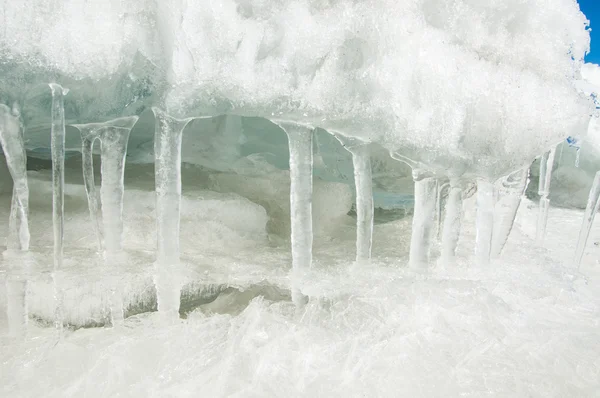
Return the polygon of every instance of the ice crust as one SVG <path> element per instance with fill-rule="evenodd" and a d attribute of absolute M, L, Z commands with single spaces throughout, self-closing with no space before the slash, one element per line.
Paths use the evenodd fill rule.
<path fill-rule="evenodd" d="M 377 142 L 439 172 L 453 165 L 453 172 L 496 178 L 515 170 L 552 145 L 587 124 L 590 105 L 578 95 L 570 80 L 578 78 L 581 61 L 590 44 L 585 19 L 574 0 L 499 1 L 446 0 L 298 1 L 222 1 L 199 5 L 178 0 L 154 2 L 91 1 L 84 5 L 77 1 L 46 1 L 12 2 L 5 0 L 0 8 L 6 26 L 0 34 L 0 53 L 5 70 L 31 69 L 34 76 L 22 76 L 22 82 L 31 86 L 38 77 L 63 78 L 80 86 L 79 94 L 65 82 L 60 82 L 75 94 L 66 105 L 66 117 L 85 123 L 136 113 L 151 104 L 160 106 L 174 116 L 213 116 L 226 113 L 298 122 Z M 36 9 L 34 18 L 28 14 L 29 9 Z"/>

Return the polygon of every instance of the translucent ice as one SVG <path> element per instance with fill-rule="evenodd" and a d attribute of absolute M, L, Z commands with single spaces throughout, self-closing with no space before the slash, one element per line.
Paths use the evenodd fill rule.
<path fill-rule="evenodd" d="M 313 233 L 312 222 L 313 166 L 313 128 L 290 123 L 278 123 L 288 135 L 290 156 L 290 177 L 291 181 L 290 192 L 292 262 L 293 273 L 292 278 L 292 298 L 297 307 L 301 306 L 306 302 L 307 298 L 302 292 L 299 282 L 301 277 L 312 265 L 312 255 Z"/>
<path fill-rule="evenodd" d="M 550 202 L 548 198 L 550 192 L 550 188 L 556 148 L 552 148 L 551 150 L 544 153 L 540 160 L 540 169 L 538 193 L 540 195 L 539 210 L 536 239 L 537 245 L 543 245 L 544 240 L 545 238 L 549 206 Z"/>
<path fill-rule="evenodd" d="M 463 202 L 462 197 L 463 193 L 462 182 L 458 179 L 455 178 L 450 180 L 448 191 L 448 196 L 445 208 L 445 215 L 443 223 L 441 255 L 444 261 L 450 261 L 454 258 L 460 234 Z"/>
<path fill-rule="evenodd" d="M 590 191 L 586 208 L 581 228 L 579 235 L 576 249 L 574 262 L 577 267 L 579 267 L 582 260 L 589 235 L 596 215 L 600 207 L 600 170 L 594 178 L 594 182 Z"/>
<path fill-rule="evenodd" d="M 9 222 L 9 235 L 7 245 L 8 249 L 13 249 L 28 250 L 30 238 L 28 221 L 29 205 L 29 191 L 27 178 L 26 165 L 27 160 L 25 151 L 22 125 L 18 108 L 15 103 L 12 110 L 3 104 L 0 104 L 0 143 L 6 159 L 7 166 L 13 181 L 13 188 L 11 208 Z"/>
<path fill-rule="evenodd" d="M 501 187 L 494 214 L 494 225 L 491 252 L 492 257 L 498 257 L 502 251 L 512 229 L 522 197 L 527 187 L 529 174 L 529 169 L 525 168 L 516 172 L 500 180 Z"/>
<path fill-rule="evenodd" d="M 130 131 L 138 120 L 138 116 L 130 116 L 103 123 L 80 124 L 73 126 L 79 129 L 82 139 L 82 153 L 83 173 L 91 219 L 100 242 L 104 236 L 104 245 L 107 259 L 114 260 L 122 249 L 123 219 L 122 212 L 123 204 L 125 160 Z M 95 140 L 100 140 L 101 150 L 101 172 L 102 176 L 101 191 L 102 217 L 104 234 L 100 233 L 97 211 L 98 207 L 94 179 L 92 151 Z"/>
<path fill-rule="evenodd" d="M 494 185 L 490 182 L 482 179 L 477 182 L 477 208 L 476 231 L 476 246 L 475 251 L 476 261 L 481 265 L 486 265 L 490 262 L 490 258 L 492 246 L 492 240 L 494 225 L 494 210 L 496 195 Z"/>
<path fill-rule="evenodd" d="M 59 269 L 62 265 L 63 257 L 64 221 L 64 170 L 65 148 L 65 129 L 64 96 L 69 92 L 58 84 L 52 83 L 50 87 L 52 91 L 52 103 L 51 116 L 52 120 L 51 137 L 52 165 L 53 191 L 53 218 L 54 240 L 54 267 Z"/>

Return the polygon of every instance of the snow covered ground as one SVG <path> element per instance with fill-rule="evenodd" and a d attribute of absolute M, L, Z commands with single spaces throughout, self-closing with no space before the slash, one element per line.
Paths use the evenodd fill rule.
<path fill-rule="evenodd" d="M 7 335 L 7 318 L 0 314 L 0 396 L 13 397 L 117 396 L 196 397 L 238 396 L 242 397 L 293 396 L 395 397 L 470 396 L 592 397 L 600 395 L 600 246 L 600 224 L 595 224 L 581 270 L 574 270 L 571 263 L 583 212 L 551 208 L 545 248 L 534 247 L 537 204 L 527 200 L 522 203 L 515 227 L 502 257 L 484 268 L 471 262 L 474 242 L 474 198 L 468 199 L 457 264 L 436 264 L 427 273 L 416 273 L 406 268 L 411 216 L 375 225 L 373 263 L 367 267 L 353 264 L 355 235 L 353 218 L 342 213 L 320 222 L 315 243 L 315 264 L 304 280 L 304 292 L 312 298 L 306 308 L 297 313 L 289 295 L 290 246 L 266 214 L 277 214 L 276 200 L 259 205 L 237 194 L 205 190 L 218 176 L 205 177 L 196 169 L 184 171 L 184 200 L 182 219 L 183 276 L 191 301 L 181 307 L 190 311 L 174 323 L 163 320 L 153 309 L 152 287 L 154 235 L 152 170 L 134 166 L 126 173 L 125 244 L 129 264 L 125 269 L 104 266 L 94 253 L 94 239 L 81 182 L 67 174 L 66 207 L 66 267 L 56 279 L 65 296 L 65 319 L 99 327 L 65 328 L 61 339 L 52 325 L 53 293 L 50 273 L 52 247 L 49 174 L 45 171 L 30 172 L 31 196 L 32 252 L 26 262 L 0 258 L 0 278 L 10 281 L 28 280 L 30 320 L 24 337 Z M 122 292 L 124 307 L 141 307 L 142 313 L 127 317 L 122 325 L 110 327 L 110 296 Z M 325 192 L 314 205 L 333 208 L 343 189 L 338 187 L 333 199 Z M 9 194 L 0 195 L 1 214 L 8 214 Z M 5 308 L 7 283 L 0 283 L 0 307 Z M 273 177 L 271 186 L 274 199 L 284 190 Z M 191 178 L 202 190 L 189 189 Z M 27 262 L 29 270 L 13 266 Z"/>

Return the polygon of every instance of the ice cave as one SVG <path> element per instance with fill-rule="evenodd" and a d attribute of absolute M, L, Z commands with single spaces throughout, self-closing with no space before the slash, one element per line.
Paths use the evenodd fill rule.
<path fill-rule="evenodd" d="M 591 397 L 600 394 L 600 221 L 593 221 L 600 205 L 600 66 L 587 59 L 594 44 L 590 17 L 575 0 L 0 0 L 0 353 L 0 397 Z"/>

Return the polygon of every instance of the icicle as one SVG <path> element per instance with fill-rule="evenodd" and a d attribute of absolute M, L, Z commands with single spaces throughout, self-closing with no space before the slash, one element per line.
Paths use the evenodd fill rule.
<path fill-rule="evenodd" d="M 441 255 L 442 261 L 447 262 L 452 262 L 455 256 L 461 229 L 462 211 L 463 202 L 462 197 L 463 191 L 461 181 L 453 177 L 448 184 L 449 188 L 448 197 L 445 209 L 445 215 L 443 223 Z"/>
<path fill-rule="evenodd" d="M 356 263 L 366 263 L 370 261 L 371 255 L 374 215 L 374 205 L 372 187 L 372 174 L 370 154 L 368 143 L 353 138 L 349 138 L 338 134 L 333 135 L 352 155 L 353 162 L 356 194 L 357 227 L 356 250 Z"/>
<path fill-rule="evenodd" d="M 307 303 L 307 297 L 301 293 L 299 279 L 302 273 L 310 268 L 312 263 L 312 255 L 313 233 L 312 225 L 313 157 L 313 128 L 285 122 L 278 125 L 288 134 L 290 158 L 290 176 L 291 182 L 290 195 L 292 263 L 293 268 L 292 285 L 292 299 L 298 308 Z"/>
<path fill-rule="evenodd" d="M 64 103 L 64 97 L 69 91 L 56 83 L 49 84 L 52 91 L 52 104 L 51 117 L 52 121 L 51 134 L 52 170 L 53 198 L 53 219 L 54 241 L 54 265 L 55 269 L 62 267 L 63 255 L 64 223 L 64 169 L 65 147 L 65 126 Z"/>
<path fill-rule="evenodd" d="M 28 204 L 29 194 L 26 165 L 27 159 L 24 144 L 23 130 L 20 118 L 20 113 L 16 104 L 10 110 L 5 104 L 0 104 L 0 141 L 6 160 L 9 171 L 13 180 L 13 189 L 11 207 L 9 222 L 9 235 L 7 245 L 8 249 L 13 250 L 21 250 L 25 251 L 29 249 L 30 234 L 28 224 Z"/>
<path fill-rule="evenodd" d="M 580 162 L 580 148 L 578 148 L 577 147 L 576 152 L 575 167 L 578 168 L 579 168 Z"/>
<path fill-rule="evenodd" d="M 499 199 L 495 207 L 494 224 L 491 253 L 494 258 L 499 257 L 512 229 L 521 200 L 526 190 L 529 179 L 529 168 L 525 168 L 509 175 L 502 180 L 502 186 L 503 194 Z"/>
<path fill-rule="evenodd" d="M 588 199 L 580 232 L 577 245 L 574 262 L 578 269 L 580 267 L 584 252 L 594 219 L 600 207 L 600 171 L 596 173 L 592 187 L 589 193 Z"/>
<path fill-rule="evenodd" d="M 97 198 L 94 178 L 93 159 L 93 145 L 95 140 L 92 140 L 82 137 L 82 161 L 84 182 L 88 203 L 90 218 L 93 224 L 95 233 L 97 240 L 97 244 L 99 252 L 102 252 L 103 248 L 102 239 L 102 234 L 100 226 L 100 221 L 98 215 L 98 202 Z"/>
<path fill-rule="evenodd" d="M 178 265 L 180 256 L 179 241 L 181 190 L 181 155 L 182 133 L 185 127 L 193 119 L 174 119 L 158 108 L 152 108 L 155 116 L 155 140 L 154 144 L 155 158 L 155 179 L 157 234 L 157 272 L 155 276 L 155 283 L 157 291 L 159 311 L 174 317 L 178 317 L 180 301 L 180 291 L 181 287 L 169 269 Z"/>
<path fill-rule="evenodd" d="M 553 148 L 541 156 L 540 163 L 539 185 L 538 192 L 540 196 L 538 220 L 537 226 L 536 243 L 539 245 L 543 245 L 548 217 L 549 203 L 550 203 L 548 198 L 552 174 L 552 170 L 553 166 L 556 148 Z"/>
<path fill-rule="evenodd" d="M 374 215 L 374 205 L 372 189 L 372 173 L 370 155 L 367 145 L 361 145 L 350 149 L 353 159 L 356 193 L 357 228 L 356 255 L 356 259 L 357 263 L 365 263 L 370 261 L 371 255 Z"/>
<path fill-rule="evenodd" d="M 77 125 L 73 126 L 79 129 L 82 137 L 83 172 L 90 214 L 100 244 L 102 236 L 99 231 L 98 210 L 95 187 L 92 154 L 93 144 L 97 138 L 101 143 L 101 172 L 102 176 L 101 193 L 103 232 L 106 259 L 110 261 L 117 259 L 122 249 L 123 219 L 122 215 L 124 188 L 124 176 L 125 160 L 130 131 L 138 120 L 138 116 L 130 116 L 103 123 L 96 123 Z"/>
<path fill-rule="evenodd" d="M 442 204 L 444 196 L 444 190 L 450 188 L 450 183 L 448 182 L 441 184 L 442 179 L 437 179 L 437 194 L 436 217 L 436 235 L 439 239 L 442 233 L 442 222 L 443 208 Z"/>
<path fill-rule="evenodd" d="M 7 311 L 9 334 L 14 337 L 23 336 L 25 333 L 27 326 L 28 319 L 27 302 L 27 297 L 26 293 L 27 289 L 27 281 L 18 279 L 14 280 L 7 278 L 6 282 L 7 302 Z"/>
<path fill-rule="evenodd" d="M 491 248 L 494 222 L 495 190 L 493 184 L 487 180 L 481 179 L 477 181 L 477 208 L 476 231 L 476 248 L 475 255 L 479 265 L 487 265 L 490 261 Z"/>
<path fill-rule="evenodd" d="M 417 169 L 413 169 L 413 179 L 415 184 L 414 191 L 414 211 L 410 251 L 410 266 L 416 268 L 426 267 L 429 262 L 430 249 L 434 224 L 437 195 L 437 181 L 422 170 Z"/>

